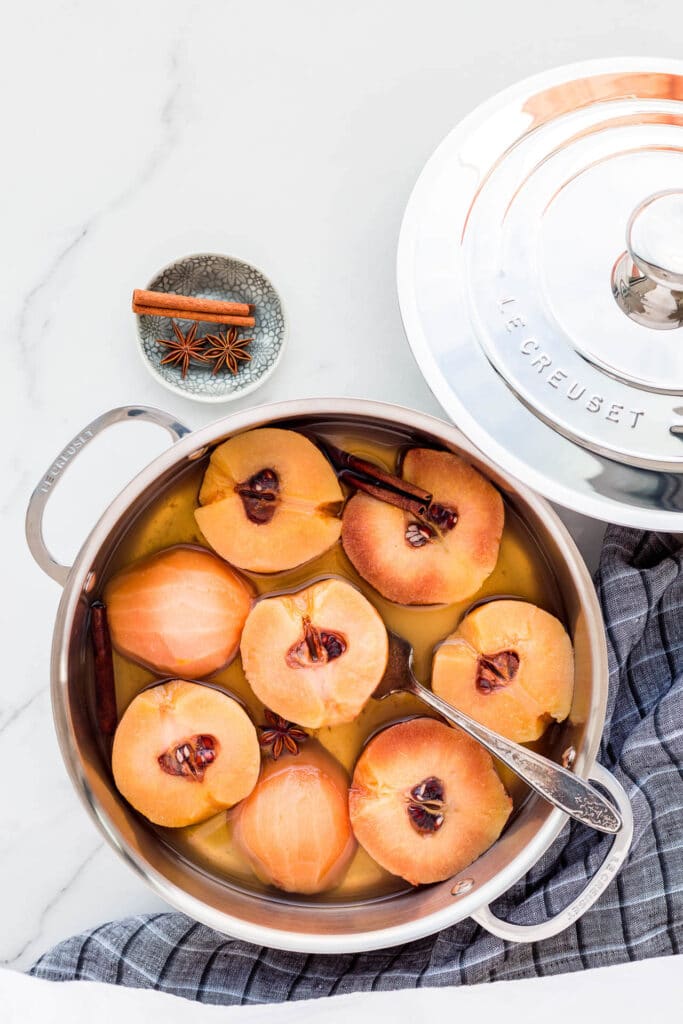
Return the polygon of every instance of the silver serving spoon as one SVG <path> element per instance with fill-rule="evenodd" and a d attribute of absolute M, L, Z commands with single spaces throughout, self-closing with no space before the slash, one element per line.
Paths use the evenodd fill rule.
<path fill-rule="evenodd" d="M 413 672 L 413 649 L 406 640 L 389 631 L 389 657 L 384 676 L 371 696 L 380 700 L 397 692 L 409 692 L 436 711 L 449 722 L 465 731 L 545 799 L 572 817 L 599 831 L 614 834 L 620 831 L 623 823 L 621 817 L 608 800 L 584 780 L 547 758 L 499 735 L 458 710 L 419 683 Z"/>

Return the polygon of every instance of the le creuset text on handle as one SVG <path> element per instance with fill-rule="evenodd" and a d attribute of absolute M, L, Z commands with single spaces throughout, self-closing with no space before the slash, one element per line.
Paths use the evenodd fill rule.
<path fill-rule="evenodd" d="M 633 836 L 633 814 L 628 796 L 614 776 L 601 765 L 596 762 L 588 777 L 603 786 L 610 794 L 619 808 L 622 824 L 620 831 L 616 834 L 603 863 L 574 900 L 556 915 L 536 924 L 519 924 L 503 920 L 494 914 L 489 906 L 482 907 L 472 913 L 472 918 L 490 933 L 505 940 L 524 943 L 541 941 L 560 933 L 581 917 L 599 898 L 616 876 L 628 854 Z"/>
<path fill-rule="evenodd" d="M 190 432 L 189 428 L 180 423 L 167 413 L 150 407 L 132 406 L 113 409 L 96 418 L 68 443 L 50 465 L 31 496 L 26 514 L 26 536 L 29 548 L 35 560 L 45 573 L 63 586 L 71 569 L 56 560 L 47 548 L 43 533 L 44 512 L 49 499 L 62 475 L 81 451 L 102 432 L 115 423 L 139 420 L 153 423 L 165 429 L 175 442 Z"/>

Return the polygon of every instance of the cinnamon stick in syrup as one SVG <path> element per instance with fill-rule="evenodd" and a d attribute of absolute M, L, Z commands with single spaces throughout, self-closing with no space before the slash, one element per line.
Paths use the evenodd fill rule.
<path fill-rule="evenodd" d="M 113 656 L 107 618 L 106 607 L 102 601 L 94 601 L 91 606 L 91 638 L 94 657 L 95 709 L 98 728 L 105 737 L 112 737 L 116 730 L 118 719 L 114 679 Z"/>
<path fill-rule="evenodd" d="M 394 505 L 418 517 L 426 517 L 432 500 L 432 495 L 406 480 L 388 473 L 376 465 L 335 446 L 328 442 L 319 439 L 319 443 L 342 480 L 346 481 L 356 488 L 378 499 Z"/>

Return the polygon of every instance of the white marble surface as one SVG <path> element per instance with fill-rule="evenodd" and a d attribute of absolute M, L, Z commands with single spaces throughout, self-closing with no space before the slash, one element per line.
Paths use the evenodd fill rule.
<path fill-rule="evenodd" d="M 1 961 L 24 967 L 55 940 L 114 916 L 159 908 L 159 902 L 104 844 L 71 790 L 53 735 L 48 693 L 48 656 L 59 589 L 33 565 L 23 539 L 23 515 L 30 490 L 59 448 L 91 418 L 112 406 L 134 403 L 162 406 L 195 427 L 231 409 L 197 406 L 164 391 L 145 372 L 135 349 L 129 294 L 174 256 L 200 250 L 236 254 L 264 268 L 282 294 L 291 327 L 288 348 L 278 371 L 252 401 L 330 394 L 377 397 L 439 413 L 403 338 L 394 285 L 394 255 L 402 208 L 421 165 L 445 132 L 476 103 L 517 78 L 560 62 L 614 54 L 673 55 L 670 31 L 678 0 L 650 0 L 646 10 L 631 0 L 576 0 L 562 11 L 545 0 L 464 5 L 440 0 L 346 0 L 344 4 L 158 0 L 109 3 L 26 1 L 5 11 L 1 73 L 4 156 L 2 164 L 2 405 L 3 677 L 0 693 L 0 808 Z M 102 506 L 167 441 L 157 430 L 124 426 L 88 450 L 56 493 L 47 523 L 48 540 L 68 562 Z M 591 559 L 598 547 L 600 527 L 570 515 L 570 525 Z"/>

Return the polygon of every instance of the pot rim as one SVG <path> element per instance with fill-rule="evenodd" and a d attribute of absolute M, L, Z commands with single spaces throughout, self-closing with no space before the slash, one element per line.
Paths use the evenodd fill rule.
<path fill-rule="evenodd" d="M 560 544 L 584 613 L 594 682 L 593 698 L 587 718 L 585 740 L 573 770 L 586 779 L 594 764 L 601 737 L 606 709 L 608 672 L 601 611 L 588 569 L 567 529 L 546 500 L 510 476 L 477 449 L 456 427 L 434 416 L 388 402 L 348 398 L 317 398 L 268 403 L 235 412 L 184 436 L 145 467 L 117 495 L 93 527 L 79 551 L 67 577 L 55 621 L 51 658 L 51 692 L 53 716 L 63 760 L 77 794 L 113 849 L 148 883 L 154 892 L 177 909 L 216 930 L 254 944 L 296 952 L 351 953 L 372 950 L 419 939 L 456 923 L 497 898 L 529 870 L 556 838 L 569 816 L 554 808 L 536 832 L 504 869 L 469 893 L 453 898 L 453 903 L 424 916 L 388 928 L 365 931 L 318 933 L 290 931 L 258 925 L 208 906 L 156 870 L 119 835 L 86 780 L 72 735 L 73 728 L 65 695 L 68 682 L 68 648 L 76 610 L 87 588 L 90 569 L 103 542 L 119 519 L 161 473 L 227 435 L 275 421 L 303 416 L 354 416 L 409 427 L 456 446 L 508 481 L 511 490 L 527 503 Z"/>

